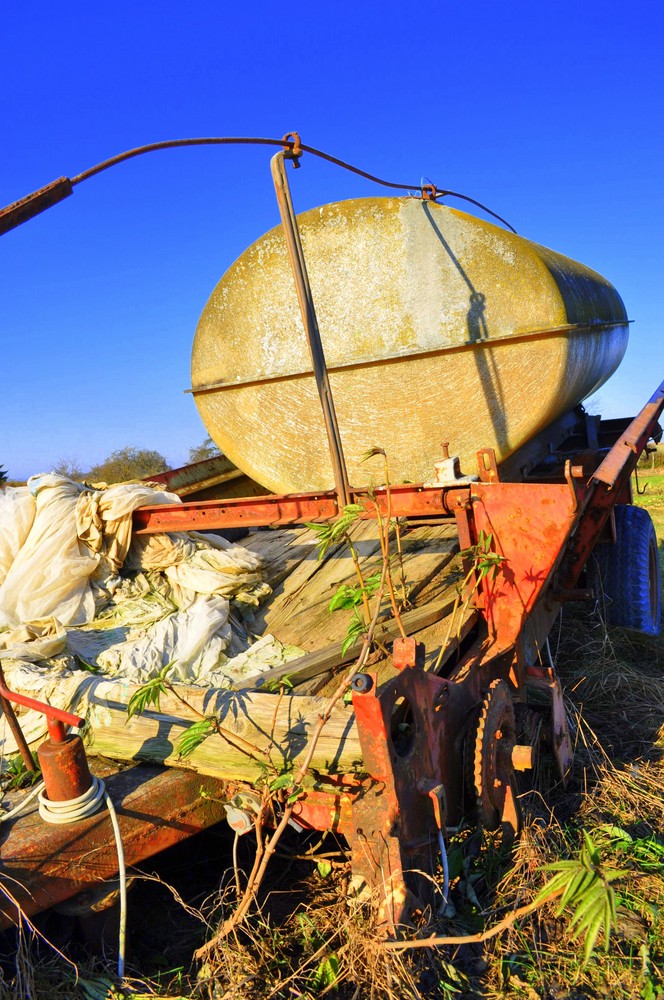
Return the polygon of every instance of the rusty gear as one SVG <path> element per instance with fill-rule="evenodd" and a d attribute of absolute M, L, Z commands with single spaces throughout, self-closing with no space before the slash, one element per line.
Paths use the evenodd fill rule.
<path fill-rule="evenodd" d="M 514 790 L 514 773 L 512 763 L 512 752 L 516 742 L 515 712 L 509 688 L 505 680 L 497 679 L 491 683 L 484 700 L 475 739 L 474 764 L 474 783 L 477 800 L 478 821 L 485 829 L 494 830 L 501 825 L 512 827 L 515 833 L 519 826 L 518 806 Z"/>

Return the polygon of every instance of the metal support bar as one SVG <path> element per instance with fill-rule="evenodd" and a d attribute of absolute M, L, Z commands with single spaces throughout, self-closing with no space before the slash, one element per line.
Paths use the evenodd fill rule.
<path fill-rule="evenodd" d="M 628 475 L 630 474 L 641 452 L 645 446 L 664 407 L 664 382 L 662 382 L 646 405 L 630 424 L 618 442 L 614 446 L 593 475 L 593 479 L 603 483 L 610 488 L 614 488 L 620 475 L 627 464 L 631 465 Z"/>
<path fill-rule="evenodd" d="M 61 177 L 55 181 L 28 195 L 16 202 L 0 210 L 0 236 L 49 208 L 73 193 L 72 181 L 67 177 Z"/>
<path fill-rule="evenodd" d="M 305 332 L 311 354 L 314 374 L 323 412 L 334 476 L 336 492 L 342 507 L 348 504 L 350 492 L 342 444 L 336 417 L 331 389 L 301 242 L 285 168 L 286 152 L 280 151 L 271 159 L 271 167 L 283 228 Z"/>
<path fill-rule="evenodd" d="M 283 495 L 276 495 L 204 501 L 188 501 L 175 505 L 157 505 L 138 508 L 133 512 L 133 530 L 135 534 L 176 531 L 221 529 L 235 527 L 246 528 L 273 525 L 290 525 L 335 519 L 340 513 L 340 503 L 335 492 Z M 366 490 L 350 490 L 350 500 L 365 507 L 364 519 L 376 517 L 377 506 L 384 516 L 415 518 L 436 519 L 453 517 L 455 511 L 469 502 L 469 487 L 443 488 L 407 484 L 390 487 L 389 498 L 386 489 L 378 489 L 369 497 Z"/>

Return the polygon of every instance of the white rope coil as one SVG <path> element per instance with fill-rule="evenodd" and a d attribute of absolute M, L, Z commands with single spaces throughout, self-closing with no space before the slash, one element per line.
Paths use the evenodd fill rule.
<path fill-rule="evenodd" d="M 97 812 L 103 803 L 105 792 L 105 786 L 102 780 L 93 775 L 91 787 L 83 794 L 73 799 L 62 801 L 50 800 L 43 789 L 38 795 L 39 807 L 39 814 L 44 821 L 53 824 L 65 824 L 86 818 Z"/>

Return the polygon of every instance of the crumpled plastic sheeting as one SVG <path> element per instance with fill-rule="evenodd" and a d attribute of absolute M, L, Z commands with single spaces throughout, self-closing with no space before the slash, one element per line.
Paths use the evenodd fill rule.
<path fill-rule="evenodd" d="M 259 602 L 270 590 L 260 586 L 263 578 L 261 563 L 257 556 L 240 545 L 234 545 L 219 535 L 192 532 L 135 537 L 125 563 L 126 569 L 155 570 L 162 571 L 170 585 L 172 597 L 180 608 L 186 608 L 198 594 L 232 596 L 241 603 L 257 606 Z"/>
<path fill-rule="evenodd" d="M 28 479 L 27 490 L 34 503 L 34 517 L 28 532 L 24 530 L 25 514 L 19 517 L 15 509 L 28 501 L 23 493 L 5 500 L 0 516 L 0 533 L 3 551 L 15 550 L 15 556 L 0 587 L 0 628 L 15 627 L 23 623 L 55 616 L 62 625 L 79 625 L 92 620 L 96 614 L 92 580 L 95 575 L 101 578 L 117 572 L 123 561 L 131 540 L 132 513 L 136 508 L 150 504 L 181 502 L 179 496 L 139 484 L 122 484 L 98 491 L 54 474 L 44 474 Z M 14 507 L 14 517 L 2 517 L 3 512 Z"/>
<path fill-rule="evenodd" d="M 131 678 L 132 683 L 141 684 L 158 674 L 170 662 L 169 681 L 218 686 L 224 679 L 222 674 L 217 678 L 218 684 L 213 685 L 214 673 L 226 661 L 225 651 L 231 642 L 231 627 L 229 623 L 229 601 L 222 597 L 198 597 L 187 610 L 174 613 L 154 624 L 142 635 L 111 646 L 96 657 L 96 664 L 105 675 Z"/>
<path fill-rule="evenodd" d="M 141 685 L 171 663 L 170 680 L 219 688 L 249 678 L 302 653 L 296 647 L 285 647 L 270 635 L 250 646 L 243 628 L 240 637 L 231 629 L 229 598 L 241 609 L 257 605 L 271 590 L 262 580 L 262 564 L 255 554 L 218 536 L 192 532 L 131 537 L 132 511 L 145 504 L 181 502 L 178 496 L 137 483 L 92 489 L 55 475 L 32 477 L 26 491 L 16 491 L 0 516 L 0 552 L 15 553 L 0 589 L 0 656 L 6 667 L 8 683 L 21 690 L 52 691 L 57 702 L 58 686 L 52 680 L 90 676 L 78 668 L 86 665 L 101 674 Z M 9 753 L 9 739 L 0 744 Z M 36 720 L 29 721 L 31 734 Z"/>
<path fill-rule="evenodd" d="M 35 501 L 27 487 L 12 488 L 8 487 L 0 490 L 0 586 L 4 582 L 5 578 L 15 559 L 18 552 L 27 538 L 34 520 L 36 509 Z"/>
<path fill-rule="evenodd" d="M 14 659 L 36 662 L 56 656 L 64 651 L 67 641 L 67 632 L 63 625 L 55 618 L 51 617 L 40 621 L 26 622 L 17 627 L 0 634 L 0 656 L 3 660 Z M 1 645 L 3 640 L 5 644 L 5 649 Z"/>
<path fill-rule="evenodd" d="M 28 488 L 35 501 L 34 521 L 0 587 L 0 627 L 16 627 L 25 622 L 56 616 L 62 625 L 81 624 L 94 618 L 95 607 L 89 581 L 101 558 L 77 537 L 75 525 L 77 503 L 85 487 L 66 478 L 50 474 L 31 478 L 28 482 Z"/>
<path fill-rule="evenodd" d="M 105 566 L 111 574 L 116 574 L 124 562 L 132 539 L 132 512 L 140 506 L 181 503 L 180 496 L 140 484 L 119 484 L 100 490 L 83 493 L 76 506 L 76 527 L 78 538 L 94 552 L 99 554 Z"/>

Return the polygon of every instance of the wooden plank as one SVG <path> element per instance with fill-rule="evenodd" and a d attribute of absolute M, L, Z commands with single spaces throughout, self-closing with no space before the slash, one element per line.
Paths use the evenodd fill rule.
<path fill-rule="evenodd" d="M 256 616 L 255 631 L 270 632 L 286 644 L 297 645 L 310 652 L 343 640 L 348 626 L 348 613 L 329 613 L 328 604 L 340 585 L 356 583 L 355 569 L 347 546 L 341 546 L 338 551 L 317 563 L 315 551 L 291 573 L 266 607 Z M 405 577 L 411 592 L 415 595 L 436 576 L 441 574 L 458 550 L 458 541 L 453 527 L 447 524 L 414 528 L 403 537 L 403 560 Z M 376 522 L 363 522 L 354 527 L 354 543 L 365 574 L 379 568 L 381 563 L 380 549 Z"/>
<path fill-rule="evenodd" d="M 176 685 L 179 698 L 170 692 L 162 696 L 158 710 L 152 708 L 127 720 L 128 702 L 139 686 L 90 677 L 65 699 L 72 710 L 87 717 L 89 728 L 86 740 L 90 752 L 118 760 L 147 761 L 192 769 L 202 774 L 229 780 L 241 780 L 254 783 L 271 778 L 300 762 L 325 701 L 317 698 L 248 691 L 212 690 Z M 311 765 L 311 771 L 353 773 L 358 767 L 362 756 L 352 707 L 341 703 L 334 709 L 317 745 Z M 186 759 L 179 758 L 177 744 L 181 735 L 204 715 L 215 715 L 221 722 L 223 733 L 210 736 Z M 61 699 L 67 695 L 63 684 Z"/>
<path fill-rule="evenodd" d="M 253 531 L 246 537 L 239 544 L 253 552 L 263 560 L 267 582 L 276 590 L 285 578 L 290 575 L 303 560 L 315 560 L 315 536 L 311 529 L 299 526 L 292 528 L 269 528 Z"/>
<path fill-rule="evenodd" d="M 339 643 L 318 650 L 267 671 L 258 678 L 255 685 L 257 689 L 276 686 L 285 676 L 294 687 L 305 681 L 350 662 L 358 656 L 362 646 L 362 640 L 358 640 L 343 654 Z M 402 615 L 402 623 L 407 634 L 411 635 L 439 621 L 450 614 L 456 602 L 455 597 L 451 596 L 446 600 L 428 604 L 423 607 L 410 610 Z M 376 638 L 378 642 L 385 643 L 390 642 L 400 634 L 396 621 L 392 618 L 380 623 L 376 630 Z"/>

